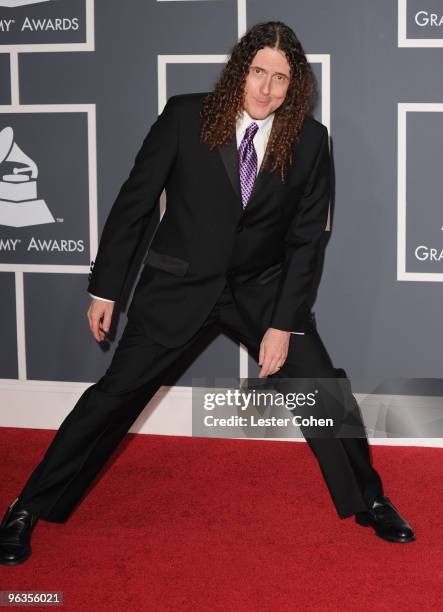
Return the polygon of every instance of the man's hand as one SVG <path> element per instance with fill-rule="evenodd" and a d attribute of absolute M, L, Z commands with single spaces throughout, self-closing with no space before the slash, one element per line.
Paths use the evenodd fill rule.
<path fill-rule="evenodd" d="M 114 303 L 112 302 L 102 300 L 93 298 L 87 311 L 87 315 L 91 331 L 95 339 L 100 342 L 104 340 L 106 334 L 109 330 L 114 307 Z"/>
<path fill-rule="evenodd" d="M 260 345 L 259 364 L 261 367 L 259 374 L 259 378 L 265 377 L 278 371 L 283 365 L 287 356 L 291 332 L 286 331 L 273 328 L 268 328 L 264 335 Z"/>

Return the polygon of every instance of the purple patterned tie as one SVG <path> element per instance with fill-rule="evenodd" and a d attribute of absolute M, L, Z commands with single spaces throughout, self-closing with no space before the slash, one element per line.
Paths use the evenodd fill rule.
<path fill-rule="evenodd" d="M 258 128 L 257 124 L 253 121 L 248 127 L 238 149 L 239 157 L 239 169 L 243 208 L 245 208 L 247 204 L 252 191 L 257 172 L 257 155 L 253 143 L 253 139 Z"/>

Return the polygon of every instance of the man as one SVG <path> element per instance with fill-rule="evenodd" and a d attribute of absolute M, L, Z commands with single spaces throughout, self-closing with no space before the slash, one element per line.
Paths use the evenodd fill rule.
<path fill-rule="evenodd" d="M 95 384 L 89 387 L 63 422 L 46 453 L 21 492 L 7 510 L 0 531 L 0 559 L 3 564 L 15 565 L 29 558 L 31 533 L 38 519 L 65 522 L 86 489 L 164 379 L 165 371 L 215 325 L 245 344 L 259 362 L 261 378 L 272 376 L 281 382 L 302 377 L 335 380 L 345 373 L 334 368 L 318 334 L 312 312 L 315 274 L 328 214 L 330 164 L 327 128 L 306 115 L 314 89 L 314 79 L 303 50 L 293 31 L 282 22 L 267 22 L 252 27 L 236 45 L 212 93 L 172 96 L 146 137 L 105 224 L 88 288 L 93 298 L 87 314 L 93 336 L 101 342 L 108 332 L 115 304 L 122 301 L 127 281 L 133 272 L 141 242 L 163 188 L 167 195 L 167 208 L 154 237 L 128 313 L 128 322 L 107 373 Z M 372 526 L 377 534 L 388 541 L 407 542 L 415 539 L 412 529 L 383 494 L 381 479 L 371 464 L 366 436 L 351 438 L 306 438 L 321 468 L 339 517 L 354 516 L 358 524 Z M 355 407 L 355 419 L 360 419 L 351 390 L 345 388 L 343 402 Z"/>

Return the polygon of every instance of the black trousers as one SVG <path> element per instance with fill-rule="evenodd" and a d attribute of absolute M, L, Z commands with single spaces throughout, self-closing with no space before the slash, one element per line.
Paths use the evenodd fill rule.
<path fill-rule="evenodd" d="M 226 285 L 217 302 L 201 328 L 186 344 L 175 348 L 163 347 L 139 331 L 135 322 L 129 319 L 108 369 L 100 380 L 86 389 L 72 410 L 63 421 L 41 461 L 31 474 L 19 496 L 18 504 L 31 510 L 44 520 L 58 522 L 66 521 L 76 505 L 145 406 L 165 380 L 165 374 L 202 336 L 215 327 L 242 342 L 257 361 L 261 339 L 253 337 L 238 314 L 229 286 Z M 307 437 L 307 441 L 317 459 L 338 515 L 342 518 L 367 509 L 374 497 L 383 493 L 380 477 L 372 466 L 367 438 L 363 437 Z M 285 384 L 288 379 L 300 377 L 340 379 L 349 383 L 343 370 L 334 368 L 330 358 L 317 332 L 304 335 L 292 335 L 285 364 L 273 379 L 284 378 Z M 364 430 L 357 404 L 348 383 L 345 388 L 341 404 L 352 408 L 354 420 Z"/>

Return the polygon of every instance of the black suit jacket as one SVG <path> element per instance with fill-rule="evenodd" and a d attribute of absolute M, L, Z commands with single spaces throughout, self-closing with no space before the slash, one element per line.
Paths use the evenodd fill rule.
<path fill-rule="evenodd" d="M 294 147 L 295 163 L 289 168 L 286 183 L 281 183 L 280 174 L 260 167 L 248 205 L 242 209 L 236 139 L 211 151 L 199 138 L 201 120 L 199 114 L 204 93 L 172 96 L 144 139 L 129 176 L 122 186 L 104 226 L 88 289 L 93 294 L 119 302 L 136 259 L 135 255 L 154 213 L 161 191 L 165 188 L 167 201 L 166 210 L 151 243 L 128 313 L 149 336 L 164 346 L 172 347 L 184 344 L 200 327 L 228 281 L 239 311 L 251 333 L 262 335 L 268 327 L 291 331 L 310 331 L 312 324 L 311 310 L 314 297 L 314 278 L 327 220 L 330 189 L 330 163 L 328 133 L 325 126 L 307 115 L 304 121 L 299 141 Z"/>

